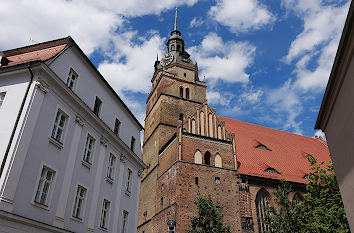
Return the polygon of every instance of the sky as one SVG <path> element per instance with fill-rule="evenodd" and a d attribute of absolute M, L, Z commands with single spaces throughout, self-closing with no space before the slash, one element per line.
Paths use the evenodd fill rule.
<path fill-rule="evenodd" d="M 10 0 L 0 0 L 0 29 L 0 51 L 6 50 L 41 42 L 71 36 L 144 126 L 146 99 L 151 89 L 151 83 L 156 55 L 160 58 L 167 52 L 166 43 L 174 24 L 175 7 L 178 7 L 178 26 L 186 45 L 186 49 L 192 59 L 198 63 L 200 79 L 206 80 L 208 105 L 217 109 L 217 114 L 223 116 L 311 137 L 315 135 L 324 136 L 321 131 L 314 130 L 315 124 L 350 4 L 350 0 L 289 0 L 285 1 L 273 0 L 216 0 L 212 1 L 202 0 L 64 0 Z"/>

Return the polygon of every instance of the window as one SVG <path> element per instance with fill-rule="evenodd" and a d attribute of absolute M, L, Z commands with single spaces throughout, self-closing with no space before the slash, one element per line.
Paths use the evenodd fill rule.
<path fill-rule="evenodd" d="M 102 101 L 96 96 L 94 107 L 93 111 L 98 117 L 99 115 L 102 103 Z"/>
<path fill-rule="evenodd" d="M 135 143 L 136 139 L 132 136 L 131 141 L 131 150 L 134 151 Z"/>
<path fill-rule="evenodd" d="M 71 89 L 73 89 L 76 83 L 77 79 L 78 76 L 76 72 L 71 69 L 69 73 L 66 85 Z"/>
<path fill-rule="evenodd" d="M 67 115 L 60 110 L 58 110 L 56 116 L 52 132 L 51 137 L 60 142 L 61 142 L 62 137 L 64 130 L 66 121 L 68 117 L 67 116 Z"/>
<path fill-rule="evenodd" d="M 189 88 L 186 88 L 186 99 L 189 99 L 190 97 L 190 93 Z"/>
<path fill-rule="evenodd" d="M 109 201 L 105 199 L 103 201 L 102 211 L 101 214 L 100 227 L 104 229 L 107 229 L 108 225 L 109 217 L 110 201 Z"/>
<path fill-rule="evenodd" d="M 6 92 L 1 92 L 0 95 L 0 107 L 1 107 L 5 97 Z"/>
<path fill-rule="evenodd" d="M 95 140 L 92 136 L 88 134 L 87 137 L 84 151 L 83 160 L 84 161 L 90 164 L 91 166 L 92 162 L 93 152 Z"/>
<path fill-rule="evenodd" d="M 179 95 L 182 99 L 183 97 L 183 87 L 180 87 L 179 90 Z"/>
<path fill-rule="evenodd" d="M 277 174 L 280 174 L 278 171 L 273 168 L 267 168 L 265 171 L 265 172 Z"/>
<path fill-rule="evenodd" d="M 200 151 L 198 149 L 195 153 L 195 163 L 198 164 L 202 164 L 202 155 Z"/>
<path fill-rule="evenodd" d="M 85 202 L 85 198 L 87 190 L 87 189 L 79 185 L 78 185 L 75 199 L 74 203 L 74 207 L 72 217 L 79 219 L 82 219 L 83 214 L 83 210 Z"/>
<path fill-rule="evenodd" d="M 209 165 L 210 165 L 210 159 L 211 155 L 209 151 L 207 151 L 204 156 L 204 164 Z"/>
<path fill-rule="evenodd" d="M 131 188 L 132 174 L 132 170 L 128 168 L 127 185 L 126 183 L 126 192 L 130 193 L 131 192 Z"/>
<path fill-rule="evenodd" d="M 123 216 L 122 227 L 121 233 L 127 233 L 128 231 L 127 232 L 128 218 L 128 213 L 129 215 L 128 211 L 124 210 L 123 212 Z"/>
<path fill-rule="evenodd" d="M 107 177 L 112 180 L 114 179 L 114 175 L 115 165 L 116 157 L 112 154 L 111 153 L 109 159 L 108 164 Z"/>
<path fill-rule="evenodd" d="M 216 184 L 220 184 L 220 177 L 215 177 L 215 182 Z"/>
<path fill-rule="evenodd" d="M 47 206 L 48 206 L 48 196 L 50 195 L 52 187 L 53 180 L 55 173 L 54 171 L 48 168 L 43 166 L 38 184 L 34 202 Z"/>
<path fill-rule="evenodd" d="M 120 126 L 120 122 L 117 118 L 115 119 L 114 132 L 117 136 L 118 135 Z"/>
<path fill-rule="evenodd" d="M 259 145 L 254 148 L 266 150 L 270 151 L 271 150 L 264 145 Z"/>
<path fill-rule="evenodd" d="M 264 219 L 265 221 L 265 214 L 266 209 L 269 205 L 270 196 L 268 192 L 264 189 L 262 189 L 257 193 L 256 198 L 256 206 L 257 218 L 259 233 L 262 233 L 270 230 L 269 226 L 265 224 Z"/>

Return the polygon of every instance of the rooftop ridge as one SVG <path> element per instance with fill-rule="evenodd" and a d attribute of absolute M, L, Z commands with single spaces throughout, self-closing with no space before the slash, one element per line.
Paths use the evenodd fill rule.
<path fill-rule="evenodd" d="M 12 56 L 25 53 L 31 52 L 39 50 L 56 46 L 64 44 L 69 44 L 70 42 L 71 37 L 70 36 L 50 41 L 43 42 L 35 44 L 17 48 L 4 51 L 3 52 L 6 57 Z"/>

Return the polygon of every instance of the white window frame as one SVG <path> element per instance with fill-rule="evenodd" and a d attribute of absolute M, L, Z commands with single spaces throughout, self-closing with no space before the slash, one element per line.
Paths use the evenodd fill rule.
<path fill-rule="evenodd" d="M 60 143 L 63 144 L 64 139 L 65 135 L 65 130 L 68 123 L 69 117 L 69 115 L 64 112 L 61 108 L 57 108 L 57 110 L 54 118 L 54 122 L 50 135 L 51 138 Z M 58 119 L 62 117 L 65 117 L 63 126 L 60 125 L 59 121 L 62 121 Z M 61 133 L 59 139 L 57 138 L 59 130 L 61 130 Z"/>
<path fill-rule="evenodd" d="M 77 83 L 79 75 L 78 77 L 78 75 L 72 67 L 71 69 L 70 67 L 69 72 L 67 79 L 66 84 L 69 88 L 70 89 L 74 91 L 76 88 Z M 70 85 L 69 85 L 72 80 L 73 84 L 70 88 Z M 73 81 L 72 76 L 76 77 L 75 78 Z"/>
<path fill-rule="evenodd" d="M 84 164 L 84 165 L 88 165 L 90 167 L 92 166 L 93 156 L 94 156 L 95 144 L 96 140 L 92 135 L 88 133 L 86 138 L 83 155 L 82 160 Z M 90 146 L 90 141 L 91 143 L 91 149 Z"/>
<path fill-rule="evenodd" d="M 129 197 L 131 193 L 132 180 L 133 172 L 129 167 L 127 170 L 127 178 L 126 189 L 126 193 Z"/>
<path fill-rule="evenodd" d="M 121 233 L 127 233 L 128 231 L 127 232 L 128 226 L 128 220 L 129 212 L 127 210 L 123 210 L 123 214 L 122 223 Z"/>
<path fill-rule="evenodd" d="M 1 107 L 4 101 L 6 94 L 6 92 L 1 92 L 0 90 L 0 110 L 1 108 Z"/>
<path fill-rule="evenodd" d="M 84 186 L 80 184 L 79 183 L 76 187 L 75 191 L 75 195 L 73 204 L 72 215 L 71 215 L 73 219 L 82 221 L 83 219 L 84 214 L 85 210 L 86 200 L 88 189 Z M 80 191 L 83 190 L 85 191 L 82 197 L 79 192 Z M 82 202 L 79 202 L 80 201 Z"/>
<path fill-rule="evenodd" d="M 41 163 L 38 175 L 37 174 L 36 184 L 33 195 L 31 204 L 32 203 L 34 205 L 48 210 L 51 202 L 53 191 L 55 187 L 55 183 L 57 174 L 56 169 L 54 169 L 46 164 Z M 44 181 L 43 180 L 42 172 L 44 168 L 53 172 L 52 178 L 50 182 L 50 185 L 48 189 L 46 198 L 44 204 L 37 200 L 40 200 L 40 198 L 37 198 L 37 194 L 39 190 L 39 189 L 43 189 L 39 192 L 42 192 L 44 187 L 45 186 L 39 187 L 41 186 L 40 182 Z M 39 195 L 40 197 L 43 193 Z"/>
<path fill-rule="evenodd" d="M 115 168 L 116 162 L 116 156 L 114 154 L 110 153 L 109 160 L 108 159 L 107 175 L 108 181 L 113 181 L 114 179 Z"/>
<path fill-rule="evenodd" d="M 109 225 L 109 221 L 110 209 L 111 202 L 107 199 L 105 198 L 103 199 L 102 208 L 100 222 L 100 228 L 107 230 Z M 107 203 L 108 205 L 108 206 L 106 205 Z"/>

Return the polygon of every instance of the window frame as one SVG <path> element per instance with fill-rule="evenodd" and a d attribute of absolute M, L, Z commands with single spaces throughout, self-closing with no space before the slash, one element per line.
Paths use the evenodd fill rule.
<path fill-rule="evenodd" d="M 123 210 L 123 215 L 122 222 L 121 233 L 127 233 L 128 231 L 127 232 L 128 226 L 128 222 L 129 212 L 127 210 Z"/>
<path fill-rule="evenodd" d="M 111 182 L 113 182 L 114 178 L 115 169 L 117 158 L 113 153 L 110 153 L 110 155 L 108 161 L 107 171 L 106 178 Z M 111 157 L 113 160 L 113 165 L 111 159 Z"/>
<path fill-rule="evenodd" d="M 94 154 L 96 139 L 89 133 L 87 133 L 86 142 L 85 140 L 84 150 L 82 158 L 82 161 L 84 165 L 88 165 L 90 167 L 92 166 Z M 90 149 L 87 148 L 89 139 L 93 140 L 92 141 L 92 148 Z M 88 156 L 87 157 L 87 153 L 92 153 Z"/>
<path fill-rule="evenodd" d="M 73 200 L 73 205 L 71 217 L 72 218 L 76 220 L 83 221 L 84 217 L 85 209 L 86 205 L 86 201 L 88 190 L 85 186 L 81 184 L 77 184 L 76 186 L 74 199 Z M 80 203 L 77 202 L 78 198 L 78 192 L 79 188 L 81 188 L 85 190 L 83 198 L 81 200 L 83 201 Z M 77 217 L 77 210 L 79 207 L 79 213 Z M 76 211 L 76 215 L 74 215 L 75 213 Z"/>
<path fill-rule="evenodd" d="M 69 72 L 67 77 L 66 86 L 73 91 L 77 90 L 76 89 L 78 78 L 79 76 L 77 72 L 72 68 L 71 69 L 70 67 Z M 71 86 L 69 85 L 69 81 L 72 81 L 71 77 L 73 76 L 69 74 L 73 74 L 75 77 L 74 82 L 73 80 L 73 85 Z"/>
<path fill-rule="evenodd" d="M 100 115 L 100 114 L 102 107 L 103 102 L 102 101 L 97 95 L 95 98 L 93 109 L 94 110 L 92 110 L 95 115 L 99 117 Z"/>
<path fill-rule="evenodd" d="M 57 174 L 57 170 L 46 164 L 42 163 L 41 163 L 38 175 L 37 174 L 36 184 L 33 195 L 31 203 L 36 206 L 49 210 L 50 205 L 54 188 L 55 188 L 55 183 Z M 50 183 L 45 201 L 45 203 L 42 203 L 38 201 L 36 201 L 37 197 L 37 195 L 41 180 L 42 176 L 42 172 L 44 168 L 53 172 L 52 177 L 52 179 Z M 44 185 L 42 186 L 42 190 L 43 192 Z M 41 196 L 43 195 L 40 195 L 39 199 L 41 199 Z"/>
<path fill-rule="evenodd" d="M 99 225 L 101 229 L 108 230 L 109 223 L 110 217 L 109 219 L 110 215 L 111 201 L 110 201 L 106 198 L 104 198 L 102 204 L 101 214 L 100 221 L 100 225 Z M 108 207 L 104 204 L 108 203 Z"/>
<path fill-rule="evenodd" d="M 130 196 L 131 192 L 132 180 L 133 173 L 132 169 L 128 168 L 127 169 L 127 178 L 126 187 L 126 191 L 125 191 L 128 196 Z"/>
<path fill-rule="evenodd" d="M 49 138 L 53 140 L 53 143 L 61 148 L 63 145 L 65 140 L 66 130 L 67 126 L 69 123 L 70 116 L 62 109 L 64 108 L 57 107 L 54 116 L 54 118 L 51 129 L 49 132 Z M 58 130 L 57 126 L 58 124 L 57 119 L 58 113 L 65 117 L 64 126 L 61 126 L 60 128 L 62 132 L 61 132 L 59 140 L 56 137 Z M 55 130 L 55 134 L 54 132 Z M 54 133 L 54 137 L 53 135 Z"/>

